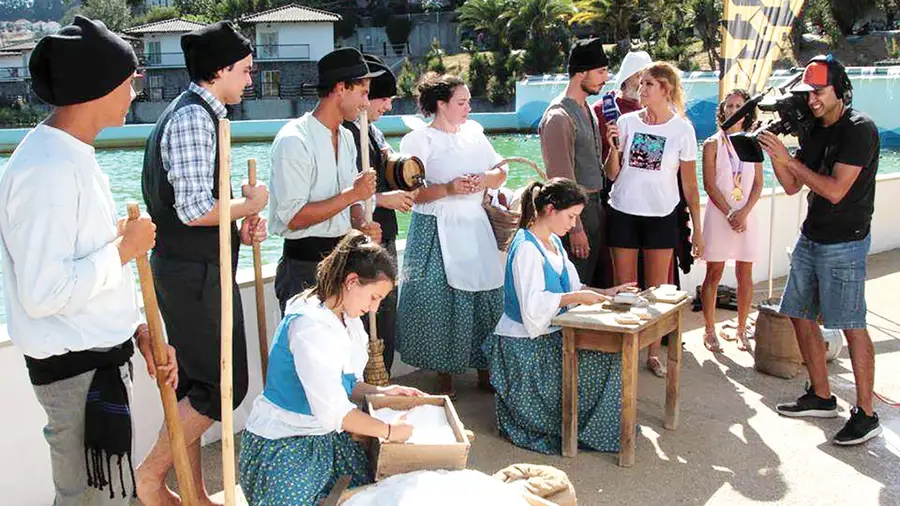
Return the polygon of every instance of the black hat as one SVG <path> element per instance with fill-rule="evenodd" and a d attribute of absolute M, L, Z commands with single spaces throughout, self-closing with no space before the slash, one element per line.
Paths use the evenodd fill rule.
<path fill-rule="evenodd" d="M 181 44 L 190 78 L 195 81 L 209 78 L 217 71 L 234 64 L 252 53 L 251 41 L 238 32 L 229 21 L 221 21 L 182 35 Z"/>
<path fill-rule="evenodd" d="M 603 49 L 601 40 L 597 38 L 577 40 L 572 46 L 569 54 L 568 65 L 568 70 L 570 74 L 581 72 L 603 67 L 608 67 L 609 61 Z"/>
<path fill-rule="evenodd" d="M 29 68 L 32 79 L 32 87 L 36 95 L 44 101 L 54 106 L 67 106 L 86 102 L 103 97 L 120 85 L 134 73 L 139 63 L 132 47 L 123 39 L 107 29 L 101 21 L 94 21 L 76 14 L 74 21 L 55 34 L 46 36 L 39 41 L 30 57 Z"/>
<path fill-rule="evenodd" d="M 395 75 L 387 65 L 381 59 L 374 55 L 364 54 L 364 58 L 368 67 L 371 72 L 375 72 L 382 71 L 383 73 L 376 77 L 372 78 L 368 95 L 369 99 L 389 98 L 397 95 L 397 83 Z"/>
<path fill-rule="evenodd" d="M 339 82 L 354 79 L 374 78 L 383 74 L 384 70 L 374 71 L 370 70 L 363 56 L 357 49 L 350 47 L 341 47 L 327 54 L 318 61 L 318 88 L 327 88 Z"/>

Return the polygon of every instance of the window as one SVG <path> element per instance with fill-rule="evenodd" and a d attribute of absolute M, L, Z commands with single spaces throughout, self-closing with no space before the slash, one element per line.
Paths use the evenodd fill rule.
<path fill-rule="evenodd" d="M 278 32 L 262 32 L 260 35 L 260 58 L 278 58 Z"/>
<path fill-rule="evenodd" d="M 262 72 L 262 96 L 267 97 L 276 97 L 280 95 L 280 71 L 276 70 L 268 70 Z"/>
<path fill-rule="evenodd" d="M 150 101 L 159 101 L 163 100 L 163 76 L 159 75 L 147 75 L 147 95 Z"/>
<path fill-rule="evenodd" d="M 161 45 L 160 41 L 151 41 L 147 42 L 146 51 L 147 65 L 160 65 L 162 57 L 161 50 Z"/>

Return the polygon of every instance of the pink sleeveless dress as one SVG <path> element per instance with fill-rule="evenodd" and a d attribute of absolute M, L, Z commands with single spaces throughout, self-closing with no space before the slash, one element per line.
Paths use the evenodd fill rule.
<path fill-rule="evenodd" d="M 708 262 L 722 262 L 730 260 L 746 262 L 756 262 L 760 260 L 761 244 L 755 209 L 748 216 L 746 229 L 742 234 L 733 231 L 724 214 L 710 201 L 706 206 L 702 230 L 705 242 L 704 260 Z M 749 198 L 755 176 L 755 164 L 746 162 L 740 162 L 732 150 L 729 158 L 729 149 L 720 130 L 712 137 L 717 141 L 716 160 L 716 185 L 731 207 L 736 210 L 743 208 Z M 740 202 L 734 200 L 732 194 L 734 187 L 732 163 L 742 171 L 741 188 L 744 196 Z"/>

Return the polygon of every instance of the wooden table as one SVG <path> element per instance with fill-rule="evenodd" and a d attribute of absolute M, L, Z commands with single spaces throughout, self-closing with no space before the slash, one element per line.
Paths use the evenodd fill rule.
<path fill-rule="evenodd" d="M 650 305 L 651 319 L 635 325 L 623 325 L 615 322 L 616 311 L 609 309 L 609 305 L 579 306 L 553 319 L 551 324 L 563 327 L 562 401 L 563 435 L 562 454 L 567 457 L 577 456 L 578 445 L 578 350 L 590 350 L 622 354 L 622 386 L 619 466 L 633 467 L 635 454 L 637 383 L 639 351 L 669 333 L 666 399 L 665 428 L 671 430 L 677 429 L 679 417 L 678 399 L 679 379 L 682 357 L 681 337 L 683 308 L 692 300 L 688 297 L 675 304 L 655 302 Z"/>

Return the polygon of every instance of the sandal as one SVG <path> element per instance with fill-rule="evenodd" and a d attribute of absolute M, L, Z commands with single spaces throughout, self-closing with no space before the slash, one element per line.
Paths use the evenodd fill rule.
<path fill-rule="evenodd" d="M 716 335 L 715 328 L 707 328 L 705 332 L 704 339 L 703 341 L 705 348 L 714 353 L 721 353 L 722 349 L 718 339 Z"/>
<path fill-rule="evenodd" d="M 653 356 L 649 356 L 646 364 L 648 369 L 654 373 L 657 377 L 662 378 L 666 377 L 667 373 L 666 367 L 662 364 L 658 357 Z"/>
<path fill-rule="evenodd" d="M 752 352 L 752 349 L 749 338 L 747 334 L 746 329 L 739 329 L 736 336 L 739 342 L 738 345 L 738 349 L 741 351 L 745 351 Z"/>

